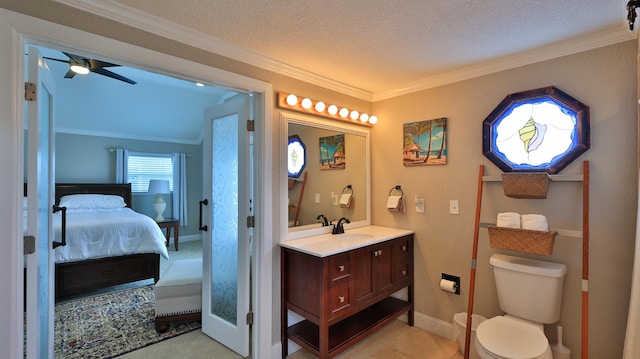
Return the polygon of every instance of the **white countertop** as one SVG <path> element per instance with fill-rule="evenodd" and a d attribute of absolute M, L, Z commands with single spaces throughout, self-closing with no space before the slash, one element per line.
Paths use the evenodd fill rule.
<path fill-rule="evenodd" d="M 330 233 L 281 242 L 280 246 L 315 256 L 320 257 L 324 257 L 355 249 L 382 242 L 414 233 L 414 231 L 374 225 L 345 230 L 345 234 L 340 234 L 334 235 Z"/>

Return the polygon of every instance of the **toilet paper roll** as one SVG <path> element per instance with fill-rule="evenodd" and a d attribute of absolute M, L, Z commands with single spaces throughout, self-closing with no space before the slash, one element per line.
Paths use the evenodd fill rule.
<path fill-rule="evenodd" d="M 440 284 L 440 288 L 445 291 L 453 293 L 455 293 L 457 289 L 457 285 L 456 282 L 444 279 L 441 279 Z"/>

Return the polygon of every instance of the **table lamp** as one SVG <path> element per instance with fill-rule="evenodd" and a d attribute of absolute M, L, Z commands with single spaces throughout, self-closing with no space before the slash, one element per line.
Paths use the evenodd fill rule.
<path fill-rule="evenodd" d="M 166 202 L 164 201 L 163 194 L 170 193 L 168 180 L 150 180 L 149 183 L 148 194 L 156 194 L 156 197 L 153 203 L 153 207 L 157 214 L 155 220 L 159 222 L 164 220 L 163 214 L 166 207 Z"/>

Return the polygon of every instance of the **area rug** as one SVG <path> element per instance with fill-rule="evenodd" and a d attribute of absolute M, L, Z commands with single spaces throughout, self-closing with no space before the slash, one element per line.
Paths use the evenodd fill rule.
<path fill-rule="evenodd" d="M 192 331 L 201 327 L 201 321 L 194 321 L 172 324 L 167 332 L 158 334 L 155 330 L 154 305 L 155 301 L 153 285 L 141 287 L 55 304 L 55 329 L 54 348 L 55 358 L 112 358 L 155 343 Z"/>

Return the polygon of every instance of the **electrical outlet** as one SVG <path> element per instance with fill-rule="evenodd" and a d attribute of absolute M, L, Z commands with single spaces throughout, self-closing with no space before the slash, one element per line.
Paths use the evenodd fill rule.
<path fill-rule="evenodd" d="M 320 203 L 320 195 L 321 194 L 317 193 L 315 195 L 315 202 L 316 204 Z"/>
<path fill-rule="evenodd" d="M 458 215 L 459 213 L 459 201 L 457 200 L 450 200 L 450 206 L 449 210 L 450 214 Z"/>

